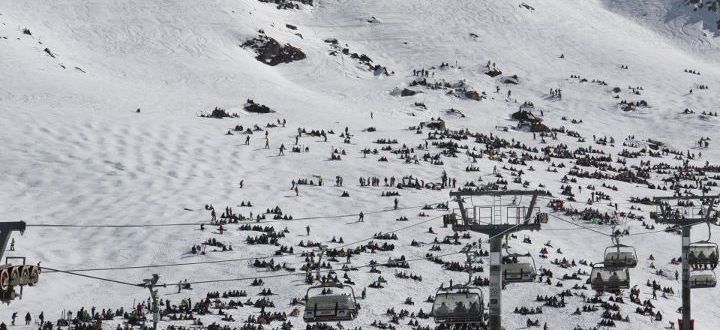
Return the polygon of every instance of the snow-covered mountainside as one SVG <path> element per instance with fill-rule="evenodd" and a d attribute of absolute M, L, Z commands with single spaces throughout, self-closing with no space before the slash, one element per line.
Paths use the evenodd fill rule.
<path fill-rule="evenodd" d="M 36 286 L 24 288 L 23 296 L 0 308 L 0 320 L 9 325 L 13 312 L 19 312 L 18 326 L 28 311 L 36 322 L 40 312 L 54 324 L 69 311 L 119 309 L 129 312 L 149 299 L 148 289 L 130 285 L 159 274 L 162 326 L 192 326 L 193 320 L 178 320 L 181 302 L 190 297 L 194 306 L 214 291 L 222 297 L 196 306 L 191 315 L 205 323 L 253 330 L 262 309 L 251 306 L 263 297 L 275 303 L 263 311 L 284 313 L 295 328 L 306 328 L 302 316 L 290 315 L 307 289 L 304 270 L 309 242 L 355 251 L 348 266 L 344 257 L 329 263 L 341 280 L 346 273 L 358 295 L 366 290 L 357 319 L 344 324 L 345 328 L 387 325 L 399 329 L 435 327 L 427 300 L 442 283 L 465 281 L 468 275 L 450 264 L 432 263 L 427 254 L 463 263 L 462 246 L 488 237 L 474 232 L 454 245 L 452 229 L 443 227 L 442 215 L 453 212 L 436 206 L 450 202 L 449 191 L 490 184 L 502 189 L 540 189 L 565 202 L 566 211 L 550 211 L 547 197 L 540 200 L 541 211 L 553 215 L 540 232 L 520 232 L 509 238 L 509 251 L 532 254 L 538 268 L 553 272 L 550 283 L 509 284 L 503 292 L 503 321 L 506 329 L 526 328 L 528 317 L 551 329 L 591 329 L 607 322 L 606 311 L 585 282 L 591 267 L 578 263 L 600 261 L 612 230 L 602 219 L 605 213 L 622 212 L 617 229 L 628 232 L 621 242 L 636 247 L 640 264 L 630 272 L 641 302 L 649 301 L 653 308 L 632 303 L 627 289 L 616 312 L 630 321 L 614 321 L 619 329 L 657 329 L 678 318 L 680 284 L 673 274 L 681 268 L 669 261 L 680 256 L 680 236 L 647 217 L 652 207 L 632 199 L 672 195 L 674 188 L 683 192 L 717 194 L 719 151 L 720 32 L 714 24 L 720 15 L 681 0 L 591 1 L 489 0 L 270 0 L 108 0 L 22 1 L 2 0 L 0 8 L 0 221 L 25 221 L 29 227 L 5 256 L 22 256 L 45 267 Z M 720 320 L 714 301 L 720 292 L 715 288 L 692 290 L 696 329 L 712 329 Z M 370 272 L 370 262 L 384 263 L 403 256 L 410 268 L 376 267 L 382 273 Z M 217 225 L 227 217 L 227 206 L 237 216 L 265 219 Z M 536 299 L 569 292 L 563 308 Z M 648 280 L 675 293 L 654 296 Z M 107 316 L 103 328 L 113 328 L 127 320 Z M 244 290 L 248 297 L 222 298 L 223 291 Z M 514 309 L 541 307 L 542 314 L 522 315 Z M 706 228 L 693 229 L 693 241 L 707 238 Z M 565 258 L 578 264 L 564 268 L 553 261 Z M 255 259 L 279 265 L 278 269 L 254 265 Z M 675 169 L 687 161 L 690 168 L 681 177 Z M 192 288 L 179 291 L 176 282 L 189 281 Z M 283 321 L 274 320 L 263 329 L 281 328 Z M 447 130 L 430 128 L 439 118 Z M 252 278 L 263 278 L 264 284 L 252 287 Z M 385 288 L 372 288 L 380 275 Z M 443 172 L 455 183 L 442 185 Z M 576 272 L 580 280 L 562 280 Z M 222 320 L 221 310 L 236 321 Z M 401 308 L 414 314 L 400 318 Z M 488 269 L 474 275 L 486 279 Z M 230 309 L 230 300 L 244 306 Z M 364 183 L 378 177 L 376 186 Z"/>

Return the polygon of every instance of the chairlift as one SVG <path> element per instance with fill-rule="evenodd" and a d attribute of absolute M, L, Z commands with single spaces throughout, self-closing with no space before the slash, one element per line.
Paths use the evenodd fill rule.
<path fill-rule="evenodd" d="M 305 311 L 303 317 L 304 321 L 308 323 L 315 322 L 324 322 L 347 321 L 355 319 L 357 315 L 359 306 L 353 288 L 348 285 L 332 282 L 326 282 L 318 285 L 309 287 L 306 293 L 306 298 Z M 320 278 L 320 266 L 322 262 L 322 258 L 325 252 L 326 246 L 321 245 L 316 269 L 316 276 Z M 335 293 L 331 290 L 325 290 L 334 288 L 344 290 L 349 289 L 349 293 Z M 322 293 L 311 295 L 311 291 L 315 291 L 322 288 Z"/>
<path fill-rule="evenodd" d="M 355 319 L 358 312 L 358 306 L 354 291 L 351 286 L 338 283 L 326 283 L 308 288 L 306 295 L 307 299 L 303 318 L 305 322 L 324 322 L 347 321 Z M 319 289 L 329 289 L 327 288 L 349 289 L 349 293 L 345 292 L 341 293 L 317 294 L 311 295 L 311 291 Z"/>
<path fill-rule="evenodd" d="M 637 266 L 638 260 L 636 250 L 631 246 L 620 244 L 618 236 L 613 236 L 612 238 L 614 245 L 607 247 L 604 253 L 604 265 L 610 267 L 629 268 L 633 268 Z"/>
<path fill-rule="evenodd" d="M 537 274 L 534 258 L 529 254 L 521 254 L 513 253 L 503 257 L 502 274 L 503 280 L 508 283 L 514 283 L 533 282 Z M 517 260 L 521 258 L 531 261 L 529 262 L 521 262 Z"/>
<path fill-rule="evenodd" d="M 28 285 L 32 286 L 38 282 L 41 270 L 40 266 L 25 264 L 24 257 L 9 257 L 6 259 L 21 259 L 23 264 L 15 265 L 11 264 L 6 261 L 6 263 L 0 266 L 0 290 L 4 290 L 14 286 L 23 286 Z"/>
<path fill-rule="evenodd" d="M 688 262 L 691 268 L 696 269 L 707 269 L 714 270 L 718 264 L 719 251 L 718 244 L 710 241 L 711 230 L 709 222 L 708 224 L 708 238 L 707 240 L 695 242 L 690 244 L 688 255 Z"/>
<path fill-rule="evenodd" d="M 469 270 L 468 279 L 466 284 L 452 285 L 447 288 L 440 287 L 436 292 L 432 308 L 432 314 L 437 324 L 453 325 L 472 324 L 483 323 L 484 315 L 484 300 L 482 291 L 477 287 L 471 285 L 473 276 L 472 257 L 470 250 L 470 244 L 464 249 L 467 257 L 467 262 Z"/>
<path fill-rule="evenodd" d="M 628 268 L 613 266 L 608 266 L 602 263 L 593 264 L 591 275 L 589 281 L 592 289 L 598 291 L 615 291 L 630 288 L 630 276 Z"/>
<path fill-rule="evenodd" d="M 437 290 L 432 309 L 432 314 L 436 323 L 441 324 L 456 324 L 479 323 L 483 322 L 484 308 L 484 301 L 482 292 L 479 288 L 465 285 L 457 285 L 449 288 L 441 288 Z"/>
<path fill-rule="evenodd" d="M 693 268 L 708 268 L 713 270 L 717 267 L 718 261 L 718 244 L 707 241 L 701 241 L 690 244 L 688 255 L 688 263 Z"/>
<path fill-rule="evenodd" d="M 525 254 L 511 253 L 509 251 L 508 236 L 506 235 L 506 239 L 505 246 L 506 254 L 503 258 L 502 263 L 502 276 L 505 283 L 514 283 L 533 282 L 537 275 L 536 267 L 534 259 L 530 253 Z M 530 238 L 526 235 L 522 241 L 526 242 L 530 241 Z"/>
<path fill-rule="evenodd" d="M 41 269 L 38 265 L 25 264 L 25 257 L 7 257 L 4 265 L 0 265 L 0 302 L 8 303 L 22 296 L 23 286 L 33 286 L 38 282 Z M 13 265 L 8 262 L 12 259 L 22 260 L 22 264 Z M 14 290 L 19 287 L 19 291 Z"/>
<path fill-rule="evenodd" d="M 712 288 L 716 286 L 717 280 L 715 275 L 713 271 L 709 270 L 702 270 L 700 271 L 694 271 L 690 274 L 690 278 L 689 280 L 690 284 L 690 288 Z"/>

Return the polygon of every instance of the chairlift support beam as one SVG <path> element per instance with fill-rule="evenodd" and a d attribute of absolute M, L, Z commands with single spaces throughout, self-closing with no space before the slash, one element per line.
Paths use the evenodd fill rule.
<path fill-rule="evenodd" d="M 18 221 L 16 222 L 0 222 L 0 259 L 4 255 L 7 245 L 10 240 L 11 233 L 14 231 L 19 231 L 23 234 L 26 229 L 26 223 L 23 221 Z"/>
<path fill-rule="evenodd" d="M 518 231 L 527 230 L 540 230 L 540 223 L 536 221 L 531 222 L 532 214 L 536 204 L 538 196 L 545 193 L 541 191 L 513 190 L 499 191 L 493 190 L 491 191 L 462 191 L 450 192 L 450 197 L 455 197 L 455 201 L 458 203 L 462 219 L 462 223 L 457 223 L 452 226 L 454 231 L 472 231 L 481 233 L 493 237 Z M 487 224 L 473 223 L 468 215 L 468 211 L 465 207 L 463 198 L 471 196 L 492 196 L 493 198 L 507 196 L 532 196 L 524 216 L 521 222 L 515 224 L 503 223 L 494 223 Z M 497 205 L 499 212 L 495 212 L 495 205 L 493 208 L 492 220 L 494 220 L 496 213 L 502 217 L 502 205 Z"/>

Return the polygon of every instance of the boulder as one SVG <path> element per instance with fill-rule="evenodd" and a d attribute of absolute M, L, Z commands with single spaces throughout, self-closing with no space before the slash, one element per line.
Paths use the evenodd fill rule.
<path fill-rule="evenodd" d="M 242 44 L 242 48 L 249 48 L 254 50 L 257 54 L 256 59 L 261 62 L 268 65 L 273 66 L 283 63 L 288 63 L 299 60 L 305 59 L 306 55 L 300 49 L 288 44 L 282 45 L 275 39 L 260 34 L 258 37 L 251 39 Z"/>
<path fill-rule="evenodd" d="M 255 102 L 251 99 L 248 99 L 244 107 L 245 110 L 252 113 L 268 113 L 275 112 L 268 107 L 268 106 L 260 104 Z"/>
<path fill-rule="evenodd" d="M 403 97 L 410 96 L 412 96 L 418 93 L 417 91 L 412 90 L 405 88 L 401 91 L 400 95 Z"/>

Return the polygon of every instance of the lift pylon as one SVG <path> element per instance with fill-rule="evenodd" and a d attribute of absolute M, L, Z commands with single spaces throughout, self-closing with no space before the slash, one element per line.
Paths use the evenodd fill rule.
<path fill-rule="evenodd" d="M 651 212 L 651 216 L 657 223 L 673 225 L 681 227 L 682 239 L 682 323 L 681 330 L 691 330 L 691 290 L 693 287 L 698 288 L 714 286 L 714 274 L 711 281 L 711 279 L 703 277 L 701 282 L 696 281 L 694 284 L 691 280 L 691 272 L 689 259 L 691 250 L 690 233 L 692 226 L 702 223 L 710 224 L 716 222 L 718 218 L 718 213 L 714 209 L 719 199 L 720 195 L 713 195 L 711 196 L 676 196 L 654 197 L 654 201 L 657 207 L 657 212 Z M 712 286 L 707 284 L 712 282 Z"/>
<path fill-rule="evenodd" d="M 445 225 L 451 225 L 454 231 L 473 231 L 488 235 L 490 244 L 489 302 L 488 307 L 489 312 L 488 329 L 493 330 L 501 330 L 501 295 L 503 279 L 502 248 L 502 236 L 510 233 L 525 230 L 539 230 L 542 223 L 547 222 L 547 215 L 537 212 L 533 217 L 533 212 L 537 210 L 536 205 L 538 196 L 547 194 L 545 192 L 533 190 L 462 190 L 450 193 L 450 197 L 459 205 L 460 219 L 454 213 L 447 216 L 445 220 Z M 472 208 L 465 207 L 465 198 L 472 198 Z M 522 206 L 523 198 L 527 202 L 527 206 Z M 481 205 L 475 205 L 476 199 Z"/>

